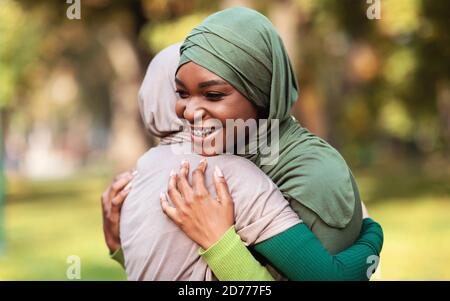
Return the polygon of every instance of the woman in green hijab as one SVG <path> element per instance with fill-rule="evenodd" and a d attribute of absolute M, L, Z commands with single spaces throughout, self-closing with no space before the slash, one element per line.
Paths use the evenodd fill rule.
<path fill-rule="evenodd" d="M 361 202 L 355 181 L 345 161 L 335 149 L 322 139 L 314 135 L 300 125 L 289 113 L 298 96 L 298 88 L 293 69 L 281 39 L 271 23 L 267 18 L 253 10 L 245 8 L 233 8 L 219 12 L 208 17 L 188 35 L 181 48 L 181 55 L 176 81 L 180 99 L 177 103 L 177 115 L 190 121 L 193 126 L 193 143 L 203 145 L 212 137 L 222 136 L 225 150 L 231 147 L 225 143 L 226 132 L 225 121 L 240 119 L 247 121 L 251 119 L 266 119 L 265 127 L 272 129 L 272 124 L 279 124 L 279 156 L 270 164 L 264 164 L 264 157 L 261 151 L 248 152 L 244 155 L 259 167 L 271 178 L 300 217 L 319 239 L 330 253 L 334 254 L 350 246 L 359 236 L 363 222 Z M 200 209 L 192 213 L 191 224 L 187 221 L 181 228 L 190 237 L 202 237 L 202 235 L 192 235 L 191 231 L 214 232 L 214 225 L 220 215 L 203 214 Z M 201 246 L 206 245 L 217 250 L 208 250 L 204 253 L 210 267 L 216 272 L 213 265 L 218 262 L 217 258 L 225 258 L 223 243 L 226 239 L 223 229 L 219 229 L 217 237 L 222 237 L 220 241 L 206 243 L 201 241 L 195 241 Z M 276 240 L 289 234 L 284 233 L 254 248 L 261 253 L 275 251 Z M 199 128 L 195 123 L 195 115 L 199 111 L 204 125 Z M 213 119 L 222 122 L 222 128 L 212 124 Z M 291 260 L 285 260 L 278 265 L 292 264 Z M 198 197 L 194 200 L 190 200 L 183 194 L 184 201 L 200 201 Z M 208 149 L 202 148 L 202 153 L 209 153 Z M 232 261 L 225 265 L 233 267 Z"/>

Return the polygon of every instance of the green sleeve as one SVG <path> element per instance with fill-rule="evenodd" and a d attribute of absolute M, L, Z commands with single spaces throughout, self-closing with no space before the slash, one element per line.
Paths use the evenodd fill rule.
<path fill-rule="evenodd" d="M 311 231 L 303 223 L 294 226 L 282 233 L 254 246 L 255 250 L 266 258 L 270 263 L 291 280 L 368 280 L 367 272 L 373 263 L 368 257 L 374 255 L 379 256 L 383 242 L 383 233 L 380 225 L 371 219 L 364 219 L 360 237 L 351 247 L 334 256 L 330 255 Z M 219 280 L 274 280 L 268 272 L 253 256 L 247 249 L 232 227 L 218 242 L 205 251 L 200 253 Z"/>
<path fill-rule="evenodd" d="M 199 253 L 211 269 L 216 277 L 222 281 L 273 281 L 274 279 L 265 267 L 263 267 L 253 256 L 241 240 L 239 235 L 236 232 L 234 226 L 233 226 L 223 235 L 221 239 L 212 246 L 206 250 L 200 248 Z"/>
<path fill-rule="evenodd" d="M 291 280 L 348 280 L 359 281 L 368 280 L 374 270 L 373 265 L 374 260 L 373 255 L 379 256 L 383 242 L 383 233 L 379 224 L 369 218 L 363 220 L 363 224 L 360 236 L 356 242 L 347 249 L 333 256 L 329 254 L 312 232 L 303 224 L 299 224 L 276 236 L 258 244 L 253 248 L 266 258 L 278 270 Z M 375 257 L 377 264 L 379 257 Z"/>
<path fill-rule="evenodd" d="M 124 259 L 123 250 L 120 248 L 113 252 L 114 253 L 110 254 L 110 258 L 114 260 L 119 263 L 122 267 L 123 268 L 125 269 L 124 264 Z"/>

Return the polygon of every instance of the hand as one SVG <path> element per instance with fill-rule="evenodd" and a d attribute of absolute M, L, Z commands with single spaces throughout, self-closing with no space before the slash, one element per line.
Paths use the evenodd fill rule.
<path fill-rule="evenodd" d="M 367 209 L 364 203 L 361 201 L 362 208 L 363 218 L 363 219 L 368 218 L 370 217 Z"/>
<path fill-rule="evenodd" d="M 111 254 L 116 251 L 121 247 L 120 240 L 120 235 L 119 231 L 120 227 L 120 212 L 124 201 L 131 189 L 131 181 L 138 171 L 127 171 L 115 177 L 112 184 L 106 189 L 102 195 L 101 200 L 102 207 L 103 229 L 105 241 Z"/>
<path fill-rule="evenodd" d="M 234 204 L 228 189 L 226 181 L 221 170 L 216 166 L 214 173 L 214 181 L 217 197 L 215 200 L 210 194 L 205 183 L 205 171 L 207 167 L 206 159 L 203 159 L 193 173 L 192 178 L 192 188 L 188 181 L 189 169 L 189 162 L 183 161 L 179 175 L 172 171 L 169 181 L 168 194 L 173 205 L 173 207 L 168 203 L 165 193 L 161 193 L 160 199 L 163 212 L 191 239 L 206 250 L 222 237 L 225 232 L 234 224 Z"/>

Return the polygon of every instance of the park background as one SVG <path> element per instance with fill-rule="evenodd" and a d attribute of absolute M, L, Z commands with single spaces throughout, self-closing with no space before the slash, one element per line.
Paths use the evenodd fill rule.
<path fill-rule="evenodd" d="M 179 41 L 208 14 L 233 5 L 253 7 L 269 17 L 281 34 L 294 64 L 300 85 L 300 99 L 292 112 L 304 126 L 327 140 L 341 152 L 354 172 L 364 200 L 372 217 L 383 225 L 385 240 L 377 280 L 433 279 L 450 280 L 450 35 L 450 2 L 443 0 L 283 0 L 273 1 L 143 0 L 137 1 L 81 0 L 81 20 L 68 20 L 66 1 L 24 1 L 0 0 L 0 117 L 2 149 L 0 199 L 0 280 L 66 280 L 67 256 L 74 255 L 81 257 L 81 280 L 122 280 L 127 278 L 118 264 L 109 259 L 103 236 L 101 222 L 100 195 L 117 172 L 132 168 L 136 159 L 148 148 L 156 143 L 156 139 L 146 134 L 138 112 L 137 92 L 147 66 L 153 55 L 169 44 Z M 380 3 L 380 19 L 371 10 L 375 1 Z"/>

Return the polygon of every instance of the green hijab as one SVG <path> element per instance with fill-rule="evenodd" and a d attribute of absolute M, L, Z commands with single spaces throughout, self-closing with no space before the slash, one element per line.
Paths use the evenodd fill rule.
<path fill-rule="evenodd" d="M 292 106 L 298 98 L 298 87 L 292 66 L 282 41 L 272 24 L 266 17 L 251 9 L 239 7 L 224 10 L 209 16 L 187 36 L 180 50 L 181 54 L 179 66 L 191 61 L 207 69 L 224 79 L 255 105 L 259 112 L 266 112 L 269 129 L 271 119 L 279 119 L 279 157 L 277 163 L 272 165 L 261 165 L 261 153 L 245 155 L 270 177 L 288 200 L 299 202 L 313 211 L 331 227 L 344 228 L 353 216 L 355 201 L 359 201 L 357 189 L 348 166 L 336 150 L 323 140 L 303 128 L 290 114 Z"/>

